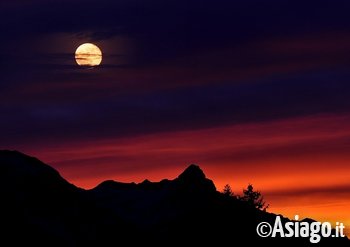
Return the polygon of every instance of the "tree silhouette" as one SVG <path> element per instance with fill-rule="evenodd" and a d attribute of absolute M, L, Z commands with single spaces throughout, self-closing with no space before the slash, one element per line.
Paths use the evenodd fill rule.
<path fill-rule="evenodd" d="M 228 184 L 227 183 L 224 187 L 223 192 L 222 192 L 225 196 L 229 197 L 233 197 L 234 195 L 233 191 L 232 190 L 230 185 Z"/>
<path fill-rule="evenodd" d="M 270 206 L 265 204 L 267 203 L 265 202 L 263 197 L 259 191 L 254 191 L 253 185 L 251 184 L 250 183 L 247 187 L 247 189 L 243 189 L 243 197 L 240 197 L 241 200 L 246 202 L 258 209 L 266 211 L 266 209 Z"/>

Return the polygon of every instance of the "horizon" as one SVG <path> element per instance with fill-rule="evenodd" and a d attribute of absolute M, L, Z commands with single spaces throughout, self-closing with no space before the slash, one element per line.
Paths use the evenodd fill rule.
<path fill-rule="evenodd" d="M 319 195 L 313 198 L 313 201 L 318 201 L 310 206 L 307 202 L 301 205 L 299 201 L 293 202 L 293 197 L 291 200 L 289 193 L 297 191 L 298 192 L 291 196 L 302 196 L 305 191 L 300 187 L 293 188 L 296 190 L 287 191 L 282 189 L 272 190 L 267 190 L 257 187 L 253 180 L 244 184 L 241 179 L 240 184 L 240 188 L 234 183 L 228 183 L 224 181 L 219 182 L 219 183 L 209 176 L 205 169 L 199 164 L 195 163 L 190 163 L 171 172 L 168 177 L 153 177 L 154 179 L 146 176 L 145 178 L 139 177 L 137 181 L 123 176 L 121 180 L 111 177 L 106 176 L 100 180 L 95 178 L 92 182 L 84 183 L 66 178 L 58 169 L 59 174 L 68 182 L 78 187 L 86 190 L 90 190 L 95 188 L 105 181 L 109 181 L 111 180 L 115 182 L 126 183 L 133 183 L 140 184 L 146 180 L 156 183 L 162 181 L 163 179 L 174 180 L 190 166 L 194 164 L 198 166 L 204 173 L 207 179 L 213 181 L 217 191 L 221 192 L 226 184 L 229 184 L 235 196 L 241 196 L 243 189 L 246 189 L 249 184 L 253 185 L 256 191 L 260 191 L 265 201 L 269 205 L 266 211 L 277 214 L 280 214 L 290 219 L 294 219 L 294 215 L 299 215 L 301 220 L 307 218 L 311 218 L 318 221 L 328 221 L 335 225 L 336 222 L 343 222 L 346 226 L 348 221 L 340 220 L 343 216 L 332 212 L 326 216 L 325 213 L 324 207 L 329 207 L 328 202 L 334 203 L 334 197 L 325 200 Z M 322 193 L 322 189 L 327 190 L 331 189 L 336 190 L 340 188 L 319 187 L 316 186 L 304 195 L 309 201 L 310 193 Z M 338 204 L 338 211 L 340 208 L 340 214 L 343 210 L 347 210 L 347 205 Z M 349 228 L 345 228 L 344 232 L 350 239 L 350 233 Z M 44 163 L 56 169 L 56 168 L 38 157 L 32 156 L 38 159 Z M 270 204 L 270 198 L 276 199 L 274 201 L 277 205 Z M 283 204 L 287 198 L 288 202 Z"/>
<path fill-rule="evenodd" d="M 342 0 L 278 1 L 270 0 L 262 2 L 257 0 L 244 2 L 176 0 L 165 3 L 159 0 L 145 2 L 101 0 L 75 1 L 15 0 L 0 2 L 3 13 L 0 17 L 2 36 L 0 43 L 1 64 L 0 96 L 1 132 L 0 149 L 16 150 L 38 158 L 58 170 L 66 180 L 82 188 L 90 188 L 107 179 L 125 182 L 149 180 L 154 181 L 177 176 L 183 167 L 193 163 L 198 164 L 221 192 L 226 183 L 237 193 L 250 183 L 263 194 L 270 205 L 269 211 L 282 214 L 292 218 L 295 214 L 320 220 L 345 222 L 348 237 L 350 233 L 350 81 L 350 18 L 348 12 L 350 3 Z M 77 47 L 90 42 L 90 47 L 77 53 Z"/>

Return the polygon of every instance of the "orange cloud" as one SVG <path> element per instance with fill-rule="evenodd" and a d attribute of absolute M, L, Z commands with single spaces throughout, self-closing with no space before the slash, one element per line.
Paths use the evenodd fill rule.
<path fill-rule="evenodd" d="M 24 151 L 38 157 L 58 169 L 65 178 L 81 187 L 90 188 L 107 179 L 129 182 L 134 181 L 139 182 L 147 178 L 154 181 L 158 181 L 164 178 L 175 178 L 189 163 L 198 163 L 203 169 L 208 177 L 214 180 L 218 190 L 221 190 L 226 183 L 230 183 L 235 192 L 239 193 L 249 182 L 261 190 L 270 205 L 270 210 L 291 217 L 296 213 L 304 217 L 314 217 L 320 220 L 342 221 L 350 223 L 350 202 L 349 198 L 350 160 L 350 115 L 322 115 L 257 123 L 232 125 L 198 130 L 158 133 L 125 138 L 92 140 L 87 142 L 63 143 L 53 146 L 33 147 Z"/>

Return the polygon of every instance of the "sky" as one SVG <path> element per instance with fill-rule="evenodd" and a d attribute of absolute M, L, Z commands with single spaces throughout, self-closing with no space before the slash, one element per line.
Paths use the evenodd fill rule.
<path fill-rule="evenodd" d="M 68 181 L 84 188 L 91 188 L 108 178 L 125 182 L 158 181 L 164 178 L 174 179 L 191 163 L 197 163 L 220 191 L 228 182 L 237 194 L 249 183 L 262 192 L 270 206 L 269 211 L 293 217 L 297 214 L 322 220 L 340 221 L 350 225 L 350 82 L 350 32 L 349 1 L 251 0 L 244 1 L 142 0 L 74 0 L 15 0 L 0 2 L 0 72 L 0 126 L 1 132 L 0 149 L 15 149 L 37 157 L 57 169 Z M 103 52 L 102 64 L 92 69 L 80 68 L 74 60 L 74 52 L 79 45 L 86 42 L 95 43 Z"/>

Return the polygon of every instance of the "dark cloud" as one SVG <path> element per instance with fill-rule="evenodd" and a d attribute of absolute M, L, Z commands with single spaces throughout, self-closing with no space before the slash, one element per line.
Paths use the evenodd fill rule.
<path fill-rule="evenodd" d="M 81 96 L 74 92 L 71 96 L 66 88 L 56 89 L 46 97 L 39 100 L 40 94 L 37 95 L 38 99 L 25 105 L 21 102 L 13 102 L 12 106 L 1 106 L 0 110 L 8 116 L 0 122 L 1 129 L 10 134 L 12 129 L 17 129 L 17 135 L 2 136 L 2 141 L 9 142 L 29 138 L 39 139 L 43 137 L 59 138 L 89 138 L 132 135 L 149 132 L 202 128 L 235 123 L 252 122 L 322 113 L 346 112 L 350 110 L 348 82 L 342 78 L 349 73 L 336 71 L 332 73 L 314 73 L 301 75 L 291 78 L 281 78 L 237 84 L 223 83 L 198 87 L 198 86 L 168 90 L 157 90 L 153 92 L 126 94 L 117 96 L 113 94 L 106 97 L 104 90 L 99 93 L 95 86 L 80 90 Z M 84 98 L 90 94 L 94 94 L 98 98 Z"/>
<path fill-rule="evenodd" d="M 112 1 L 108 0 L 96 1 L 79 1 L 30 1 L 31 3 L 4 8 L 4 14 L 0 17 L 3 24 L 3 36 L 8 37 L 12 40 L 34 35 L 62 32 L 74 33 L 82 37 L 90 36 L 89 38 L 95 40 L 107 39 L 117 35 L 127 35 L 136 40 L 137 48 L 146 61 L 163 59 L 204 49 L 215 48 L 219 45 L 224 46 L 240 45 L 245 42 L 267 36 L 292 36 L 299 33 L 307 33 L 328 30 L 347 30 L 350 26 L 347 10 L 350 6 L 349 2 L 340 0 L 334 1 L 267 1 L 263 2 L 258 0 L 235 2 L 237 1 L 200 1 L 161 1 L 157 0 L 149 1 Z"/>

